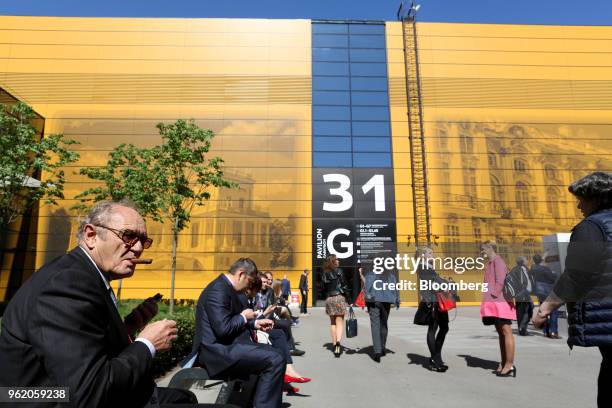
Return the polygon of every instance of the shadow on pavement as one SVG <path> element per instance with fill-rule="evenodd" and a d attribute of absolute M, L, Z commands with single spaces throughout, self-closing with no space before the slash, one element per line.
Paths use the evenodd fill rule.
<path fill-rule="evenodd" d="M 469 355 L 458 355 L 458 357 L 464 358 L 468 367 L 481 368 L 487 370 L 495 370 L 498 368 L 499 362 L 490 360 L 483 359 Z"/>
<path fill-rule="evenodd" d="M 358 354 L 365 354 L 369 356 L 373 361 L 374 359 L 374 350 L 372 345 L 361 348 L 349 349 L 347 347 L 346 352 L 347 355 Z M 386 348 L 385 351 L 388 354 L 395 354 L 395 351 Z"/>
<path fill-rule="evenodd" d="M 297 397 L 304 398 L 308 398 L 312 396 L 309 394 L 303 394 L 299 392 L 295 392 L 295 393 L 286 394 L 286 397 L 282 397 L 285 398 Z M 290 404 L 286 406 L 288 407 L 291 406 Z M 285 407 L 284 404 L 283 407 Z"/>
<path fill-rule="evenodd" d="M 412 353 L 407 353 L 407 356 L 410 360 L 409 364 L 413 364 L 420 365 L 424 368 L 428 370 L 429 370 L 429 357 L 424 356 Z"/>

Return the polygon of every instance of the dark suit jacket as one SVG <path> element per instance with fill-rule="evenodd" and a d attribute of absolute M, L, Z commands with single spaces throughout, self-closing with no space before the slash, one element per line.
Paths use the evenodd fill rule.
<path fill-rule="evenodd" d="M 198 360 L 212 377 L 230 367 L 239 360 L 240 356 L 233 353 L 232 345 L 239 342 L 246 343 L 251 343 L 250 331 L 253 327 L 253 320 L 246 325 L 244 319 L 240 314 L 243 309 L 243 305 L 238 294 L 225 276 L 221 275 L 205 288 L 199 298 L 196 308 L 196 331 L 194 341 L 194 353 L 199 353 Z"/>
<path fill-rule="evenodd" d="M 146 345 L 140 342 L 130 343 L 125 326 L 97 270 L 81 248 L 76 249 L 42 267 L 22 286 L 10 302 L 3 317 L 0 338 L 0 386 L 69 386 L 70 406 L 79 407 L 113 407 L 124 406 L 139 407 L 145 405 L 150 398 L 154 385 L 151 373 L 152 357 Z M 38 405 L 19 404 L 24 407 Z"/>
<path fill-rule="evenodd" d="M 308 290 L 308 279 L 306 275 L 302 274 L 300 277 L 299 288 L 302 292 L 307 292 Z"/>

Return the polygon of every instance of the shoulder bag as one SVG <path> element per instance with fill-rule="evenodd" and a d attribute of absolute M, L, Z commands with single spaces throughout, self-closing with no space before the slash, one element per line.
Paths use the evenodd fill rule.
<path fill-rule="evenodd" d="M 346 321 L 346 337 L 349 338 L 356 337 L 358 333 L 358 329 L 357 320 L 352 306 L 350 306 L 349 309 L 348 313 L 348 317 Z"/>

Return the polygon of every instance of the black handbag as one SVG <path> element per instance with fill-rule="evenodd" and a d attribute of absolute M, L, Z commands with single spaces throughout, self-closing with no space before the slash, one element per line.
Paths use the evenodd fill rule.
<path fill-rule="evenodd" d="M 418 306 L 417 312 L 415 314 L 413 323 L 416 325 L 423 325 L 428 326 L 433 318 L 433 303 L 425 302 L 420 302 Z"/>
<path fill-rule="evenodd" d="M 349 338 L 356 337 L 358 333 L 358 329 L 357 320 L 352 306 L 350 307 L 349 308 L 348 317 L 346 323 L 346 337 Z"/>

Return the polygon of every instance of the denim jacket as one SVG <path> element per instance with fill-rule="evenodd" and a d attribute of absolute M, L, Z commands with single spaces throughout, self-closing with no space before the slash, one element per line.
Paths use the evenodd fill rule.
<path fill-rule="evenodd" d="M 399 307 L 400 301 L 399 291 L 390 289 L 382 284 L 387 283 L 397 283 L 397 272 L 393 271 L 386 271 L 381 274 L 376 274 L 372 272 L 367 273 L 365 277 L 365 298 L 366 302 L 376 302 L 389 303 L 393 304 L 397 307 Z M 379 284 L 375 282 L 380 281 Z"/>

